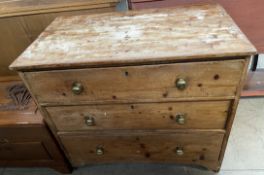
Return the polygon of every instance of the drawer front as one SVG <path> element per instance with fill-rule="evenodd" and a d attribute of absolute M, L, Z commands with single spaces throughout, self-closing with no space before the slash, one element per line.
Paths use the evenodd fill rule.
<path fill-rule="evenodd" d="M 46 149 L 42 143 L 40 142 L 8 142 L 8 140 L 6 139 L 0 139 L 0 160 L 8 160 L 8 161 L 12 160 L 16 161 L 21 160 L 51 160 L 51 158 L 46 150 Z"/>
<path fill-rule="evenodd" d="M 86 164 L 101 163 L 131 162 L 169 162 L 192 163 L 196 163 L 201 164 L 211 162 L 217 162 L 224 133 L 220 132 L 196 132 L 174 133 L 170 132 L 154 133 L 137 133 L 133 130 L 133 134 L 124 134 L 124 132 L 117 134 L 95 134 L 91 133 L 85 134 L 70 134 L 60 135 L 63 144 L 74 166 L 81 166 Z"/>
<path fill-rule="evenodd" d="M 238 85 L 240 81 L 243 68 L 245 65 L 245 60 L 231 60 L 227 61 L 202 62 L 188 63 L 170 64 L 138 66 L 101 68 L 79 69 L 55 71 L 29 72 L 25 73 L 25 77 L 31 88 L 32 92 L 40 103 L 77 103 L 90 101 L 92 102 L 99 101 L 103 102 L 110 101 L 145 101 L 150 99 L 155 100 L 165 100 L 184 97 L 191 97 L 234 96 Z"/>
<path fill-rule="evenodd" d="M 174 103 L 170 102 L 162 103 L 146 103 L 128 104 L 94 105 L 47 107 L 46 109 L 50 117 L 53 121 L 59 131 L 75 131 L 105 129 L 173 129 L 177 128 L 200 129 L 224 129 L 230 102 L 228 101 L 210 101 L 208 102 L 178 102 Z"/>

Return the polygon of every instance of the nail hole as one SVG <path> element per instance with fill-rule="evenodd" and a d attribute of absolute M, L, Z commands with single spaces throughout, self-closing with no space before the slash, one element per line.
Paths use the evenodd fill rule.
<path fill-rule="evenodd" d="M 166 98 L 168 96 L 168 92 L 164 92 L 166 93 L 163 93 L 163 97 Z"/>
<path fill-rule="evenodd" d="M 215 80 L 218 80 L 220 77 L 217 73 L 214 77 Z"/>
<path fill-rule="evenodd" d="M 112 99 L 116 99 L 117 98 L 114 94 L 114 96 L 112 96 Z"/>
<path fill-rule="evenodd" d="M 126 70 L 125 72 L 125 76 L 128 76 L 129 74 Z"/>
<path fill-rule="evenodd" d="M 145 153 L 145 157 L 148 158 L 151 156 L 150 153 L 146 152 L 148 153 Z"/>
<path fill-rule="evenodd" d="M 196 86 L 200 87 L 204 86 L 200 83 Z"/>

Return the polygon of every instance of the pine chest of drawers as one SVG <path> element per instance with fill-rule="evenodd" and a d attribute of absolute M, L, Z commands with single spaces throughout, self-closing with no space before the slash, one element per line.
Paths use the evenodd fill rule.
<path fill-rule="evenodd" d="M 255 49 L 222 8 L 214 4 L 209 5 L 185 6 L 178 8 L 92 15 L 57 18 L 39 37 L 10 67 L 18 72 L 37 102 L 47 123 L 58 140 L 73 166 L 97 163 L 133 162 L 165 162 L 201 165 L 215 171 L 219 170 L 222 160 L 239 99 L 240 91 L 246 74 L 250 57 L 255 53 Z"/>

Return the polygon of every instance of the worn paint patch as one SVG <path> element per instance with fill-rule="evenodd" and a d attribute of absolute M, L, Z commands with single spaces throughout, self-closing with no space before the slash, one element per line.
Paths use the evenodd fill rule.
<path fill-rule="evenodd" d="M 63 17 L 56 19 L 26 51 L 10 66 L 14 68 L 23 67 L 44 67 L 53 65 L 57 67 L 68 65 L 93 65 L 109 63 L 122 63 L 154 61 L 175 60 L 185 58 L 205 58 L 219 55 L 230 56 L 244 55 L 254 53 L 255 49 L 222 8 L 217 5 L 202 5 L 200 6 L 194 6 L 165 9 L 120 13 L 92 15 L 85 15 L 70 17 Z"/>

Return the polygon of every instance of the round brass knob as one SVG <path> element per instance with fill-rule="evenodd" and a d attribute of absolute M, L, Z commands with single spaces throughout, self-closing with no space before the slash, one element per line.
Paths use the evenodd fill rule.
<path fill-rule="evenodd" d="M 96 150 L 96 154 L 99 155 L 103 155 L 104 153 L 104 149 L 101 147 L 97 147 Z"/>
<path fill-rule="evenodd" d="M 175 151 L 178 156 L 180 156 L 184 155 L 184 152 L 183 148 L 177 147 Z"/>
<path fill-rule="evenodd" d="M 85 118 L 85 122 L 87 126 L 94 126 L 95 124 L 95 119 L 94 118 L 90 116 L 86 116 Z"/>
<path fill-rule="evenodd" d="M 187 81 L 185 79 L 181 78 L 180 78 L 178 79 L 177 79 L 175 83 L 177 88 L 177 89 L 182 90 L 186 89 L 187 85 Z"/>
<path fill-rule="evenodd" d="M 184 125 L 186 121 L 186 114 L 177 114 L 176 117 L 176 122 L 181 125 Z"/>
<path fill-rule="evenodd" d="M 82 93 L 83 91 L 83 87 L 81 83 L 75 82 L 72 84 L 72 92 L 76 95 L 78 95 Z"/>

